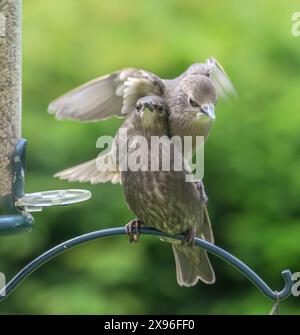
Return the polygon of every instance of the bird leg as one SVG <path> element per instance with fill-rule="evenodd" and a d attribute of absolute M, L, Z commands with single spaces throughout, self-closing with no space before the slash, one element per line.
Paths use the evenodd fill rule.
<path fill-rule="evenodd" d="M 137 219 L 132 220 L 126 224 L 125 228 L 127 235 L 128 233 L 130 243 L 136 243 L 139 241 L 140 229 L 143 225 L 143 224 L 144 223 Z"/>
<path fill-rule="evenodd" d="M 196 187 L 199 192 L 201 202 L 206 205 L 207 205 L 208 201 L 209 200 L 207 195 L 205 191 L 204 185 L 202 181 L 198 181 L 196 182 L 195 183 Z"/>
<path fill-rule="evenodd" d="M 194 240 L 196 236 L 196 229 L 190 229 L 185 232 L 184 233 L 185 237 L 183 241 L 182 242 L 183 245 L 186 245 L 192 247 L 194 244 Z"/>

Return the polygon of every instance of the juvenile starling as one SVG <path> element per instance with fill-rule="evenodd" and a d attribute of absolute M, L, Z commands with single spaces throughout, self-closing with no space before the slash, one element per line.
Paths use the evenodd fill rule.
<path fill-rule="evenodd" d="M 129 170 L 120 172 L 126 200 L 129 207 L 138 218 L 128 225 L 129 232 L 132 225 L 135 227 L 141 223 L 171 234 L 185 233 L 187 244 L 182 245 L 179 241 L 169 240 L 172 244 L 176 265 L 177 281 L 180 286 L 194 286 L 200 278 L 205 283 L 212 284 L 215 280 L 215 276 L 209 260 L 206 251 L 195 246 L 191 243 L 196 235 L 212 242 L 212 235 L 209 223 L 204 221 L 204 207 L 200 199 L 195 183 L 187 182 L 185 178 L 189 171 L 183 160 L 182 169 L 178 171 L 174 169 L 174 160 L 176 148 L 169 138 L 168 123 L 168 107 L 162 98 L 155 96 L 148 96 L 138 100 L 134 113 L 132 123 L 137 135 L 145 138 L 148 148 L 146 157 L 144 154 L 146 150 L 133 140 L 128 151 L 128 161 L 133 161 L 139 156 L 140 169 L 136 171 Z M 159 170 L 151 171 L 151 159 L 153 155 L 154 145 L 152 141 L 154 136 L 159 136 L 161 140 L 159 148 Z M 162 162 L 165 156 L 170 160 L 170 171 L 165 171 L 162 167 Z M 154 152 L 155 158 L 158 152 Z M 137 240 L 134 236 L 131 240 Z"/>
<path fill-rule="evenodd" d="M 210 58 L 204 63 L 197 63 L 190 66 L 186 71 L 176 78 L 171 80 L 161 79 L 157 76 L 147 71 L 128 68 L 94 80 L 71 91 L 53 102 L 49 106 L 49 113 L 55 114 L 58 119 L 64 119 L 77 120 L 83 122 L 90 122 L 103 120 L 114 116 L 127 118 L 120 128 L 127 128 L 130 137 L 134 131 L 132 122 L 135 106 L 139 98 L 146 96 L 153 95 L 161 97 L 169 107 L 169 136 L 179 135 L 182 139 L 185 136 L 193 136 L 193 150 L 195 150 L 195 136 L 202 136 L 206 139 L 215 118 L 214 107 L 218 96 L 224 97 L 236 93 L 228 77 L 220 65 L 214 58 Z M 120 182 L 120 175 L 117 160 L 116 169 L 99 169 L 99 166 L 108 166 L 100 163 L 110 161 L 115 162 L 115 154 L 123 144 L 118 131 L 114 142 L 111 151 L 95 159 L 59 172 L 54 176 L 71 181 L 89 182 L 93 184 L 110 181 L 114 183 Z"/>

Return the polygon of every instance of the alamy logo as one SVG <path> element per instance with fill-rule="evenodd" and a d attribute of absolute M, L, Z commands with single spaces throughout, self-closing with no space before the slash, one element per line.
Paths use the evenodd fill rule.
<path fill-rule="evenodd" d="M 293 23 L 292 25 L 292 29 L 291 31 L 292 35 L 296 37 L 300 36 L 300 12 L 295 12 L 294 14 L 293 12 L 292 19 L 291 17 Z"/>
<path fill-rule="evenodd" d="M 184 136 L 184 140 L 178 136 L 169 137 L 165 136 L 150 136 L 150 138 L 138 135 L 129 136 L 127 128 L 120 128 L 118 133 L 117 140 L 109 136 L 102 136 L 97 139 L 96 147 L 102 149 L 108 147 L 96 158 L 96 164 L 98 171 L 104 172 L 127 171 L 184 171 L 186 181 L 190 182 L 202 180 L 204 175 L 204 136 L 196 136 L 194 139 L 190 136 Z M 194 145 L 197 149 L 194 155 L 192 156 Z"/>
<path fill-rule="evenodd" d="M 293 281 L 295 282 L 292 288 L 292 295 L 296 297 L 299 297 L 300 295 L 300 272 L 297 272 L 293 274 Z"/>
<path fill-rule="evenodd" d="M 5 274 L 0 272 L 0 297 L 4 297 L 6 294 L 5 287 L 6 283 L 6 279 Z"/>

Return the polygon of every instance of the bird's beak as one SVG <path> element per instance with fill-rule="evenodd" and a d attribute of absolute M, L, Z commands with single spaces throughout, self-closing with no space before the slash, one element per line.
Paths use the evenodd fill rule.
<path fill-rule="evenodd" d="M 143 121 L 143 124 L 146 126 L 151 125 L 153 121 L 153 116 L 154 108 L 152 104 L 145 103 L 142 108 L 140 115 Z"/>
<path fill-rule="evenodd" d="M 146 103 L 148 102 L 144 103 L 144 108 L 142 109 L 147 110 L 148 110 L 152 112 L 154 111 L 154 106 L 150 103 Z"/>
<path fill-rule="evenodd" d="M 150 112 L 153 113 L 153 105 L 149 103 L 144 103 L 141 111 L 141 115 L 143 115 L 145 112 L 145 114 Z"/>
<path fill-rule="evenodd" d="M 214 110 L 214 105 L 212 104 L 205 104 L 201 106 L 200 111 L 200 112 L 204 114 L 208 117 L 214 121 L 216 118 Z"/>

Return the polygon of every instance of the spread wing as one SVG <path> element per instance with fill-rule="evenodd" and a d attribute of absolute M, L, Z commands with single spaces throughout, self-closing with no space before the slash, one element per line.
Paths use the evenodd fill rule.
<path fill-rule="evenodd" d="M 217 95 L 221 97 L 226 99 L 230 96 L 237 96 L 236 90 L 235 89 L 229 77 L 218 61 L 213 57 L 212 57 L 208 59 L 207 60 L 205 64 L 207 67 L 207 71 L 208 71 L 207 75 L 211 78 L 215 85 L 217 91 Z"/>
<path fill-rule="evenodd" d="M 138 99 L 147 95 L 162 95 L 164 88 L 163 82 L 156 76 L 152 73 L 136 69 L 129 68 L 104 76 L 100 77 L 74 89 L 49 104 L 48 112 L 55 115 L 57 119 L 63 119 L 76 120 L 84 122 L 90 122 L 102 120 L 115 116 L 125 116 L 133 110 Z"/>

